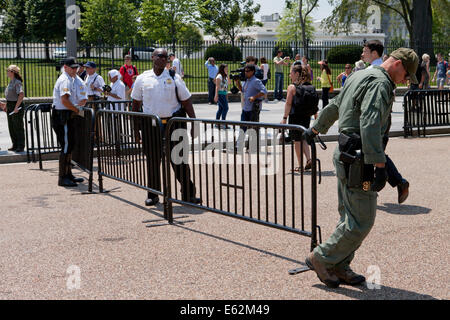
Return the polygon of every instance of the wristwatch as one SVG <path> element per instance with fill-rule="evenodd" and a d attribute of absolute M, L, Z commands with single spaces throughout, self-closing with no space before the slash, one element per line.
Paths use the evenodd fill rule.
<path fill-rule="evenodd" d="M 283 120 L 287 120 L 288 117 L 283 117 Z"/>

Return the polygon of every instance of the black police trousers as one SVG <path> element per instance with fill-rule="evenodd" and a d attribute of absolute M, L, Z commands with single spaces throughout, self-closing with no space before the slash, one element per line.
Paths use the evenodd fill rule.
<path fill-rule="evenodd" d="M 76 138 L 75 131 L 74 122 L 71 118 L 73 112 L 69 110 L 58 110 L 53 108 L 52 113 L 52 126 L 55 133 L 57 137 L 57 140 L 61 147 L 61 154 L 70 154 L 72 151 L 76 142 Z"/>
<path fill-rule="evenodd" d="M 161 191 L 161 162 L 166 141 L 164 139 L 166 127 L 164 123 L 162 130 L 157 126 L 152 126 L 152 118 L 145 118 L 140 125 L 142 132 L 142 139 L 145 156 L 146 154 L 147 172 L 147 185 L 150 189 Z M 172 161 L 170 161 L 172 167 L 175 173 L 175 176 L 181 186 L 182 201 L 189 201 L 189 199 L 195 196 L 195 187 L 190 178 L 190 167 L 187 163 L 176 164 Z M 186 124 L 178 123 L 172 126 L 171 133 L 176 129 L 186 129 Z M 152 192 L 148 192 L 148 198 L 151 199 L 158 197 L 158 195 Z M 170 148 L 173 148 L 179 141 L 170 141 Z M 180 154 L 181 158 L 184 155 Z"/>

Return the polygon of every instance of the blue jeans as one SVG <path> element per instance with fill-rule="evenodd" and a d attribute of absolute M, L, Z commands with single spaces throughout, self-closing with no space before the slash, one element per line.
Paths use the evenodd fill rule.
<path fill-rule="evenodd" d="M 284 75 L 285 74 L 276 72 L 275 75 L 275 83 L 274 98 L 280 100 L 283 98 L 283 89 Z"/>
<path fill-rule="evenodd" d="M 226 116 L 229 109 L 227 97 L 227 95 L 221 94 L 219 94 L 218 97 L 218 110 L 216 114 L 216 120 L 218 120 L 221 118 L 223 119 L 221 120 L 226 120 Z"/>
<path fill-rule="evenodd" d="M 247 129 L 247 127 L 245 126 L 241 126 L 236 146 L 238 150 L 242 150 L 244 146 L 245 137 Z M 253 111 L 245 111 L 243 110 L 241 114 L 241 121 L 246 122 L 254 122 L 256 117 Z M 258 141 L 259 139 L 259 130 L 255 129 L 257 133 Z"/>
<path fill-rule="evenodd" d="M 402 176 L 397 169 L 395 165 L 390 158 L 386 155 L 386 164 L 385 164 L 388 177 L 388 182 L 392 187 L 396 187 L 397 186 L 402 182 L 403 178 Z"/>

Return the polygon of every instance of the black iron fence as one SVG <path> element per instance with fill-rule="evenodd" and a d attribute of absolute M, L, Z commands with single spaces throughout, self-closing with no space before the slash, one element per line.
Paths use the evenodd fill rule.
<path fill-rule="evenodd" d="M 251 55 L 259 59 L 266 57 L 272 75 L 267 84 L 268 90 L 273 90 L 275 85 L 275 67 L 273 61 L 276 50 L 281 49 L 285 54 L 291 56 L 291 64 L 296 54 L 306 55 L 313 72 L 313 85 L 320 89 L 321 85 L 317 78 L 320 74 L 319 60 L 330 57 L 331 77 L 335 88 L 340 88 L 340 84 L 336 78 L 343 71 L 346 63 L 354 64 L 359 58 L 358 47 L 362 47 L 362 42 L 309 42 L 306 48 L 299 42 L 252 41 L 236 42 L 234 51 L 229 50 L 230 43 L 221 45 L 216 42 L 208 41 L 194 43 L 190 42 L 162 43 L 148 41 L 141 43 L 131 43 L 112 47 L 101 44 L 89 46 L 79 46 L 78 51 L 78 57 L 81 62 L 93 61 L 98 65 L 98 73 L 108 82 L 107 72 L 112 69 L 119 69 L 124 63 L 123 58 L 125 54 L 131 54 L 134 58 L 133 62 L 139 73 L 143 72 L 152 68 L 151 54 L 156 47 L 163 47 L 175 53 L 181 62 L 184 73 L 184 79 L 191 92 L 207 92 L 208 73 L 204 63 L 210 54 L 215 56 L 217 65 L 224 63 L 228 64 L 230 72 L 241 67 L 240 61 Z M 4 70 L 11 64 L 17 65 L 21 68 L 24 81 L 25 97 L 51 97 L 54 84 L 60 73 L 62 59 L 66 57 L 65 43 L 52 43 L 48 44 L 38 43 L 18 42 L 20 43 L 0 43 L 0 70 Z M 356 46 L 356 54 L 346 56 L 348 58 L 331 59 L 330 53 L 332 49 L 344 45 L 351 45 Z M 450 43 L 434 43 L 434 52 L 441 52 L 446 56 L 450 51 Z M 408 46 L 404 43 L 388 43 L 385 49 L 386 54 L 402 46 Z M 9 81 L 5 72 L 0 72 L 0 91 L 4 89 Z M 284 90 L 290 82 L 289 76 L 289 66 L 283 66 L 284 78 Z M 434 73 L 435 68 L 433 63 L 430 72 Z M 213 46 L 217 47 L 215 51 L 210 51 Z"/>
<path fill-rule="evenodd" d="M 405 94 L 403 103 L 404 109 L 404 137 L 413 136 L 413 128 L 417 129 L 418 136 L 426 136 L 426 127 L 446 127 L 450 126 L 450 90 L 410 90 Z"/>

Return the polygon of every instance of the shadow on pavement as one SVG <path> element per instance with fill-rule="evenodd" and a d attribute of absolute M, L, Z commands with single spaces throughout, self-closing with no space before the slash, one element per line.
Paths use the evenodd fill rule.
<path fill-rule="evenodd" d="M 207 233 L 189 228 L 178 224 L 174 224 L 174 226 L 181 228 L 185 230 L 206 236 L 214 239 L 219 240 L 248 249 L 274 257 L 288 261 L 292 263 L 299 264 L 306 267 L 306 265 L 304 262 L 300 261 L 287 257 L 274 253 L 261 249 L 256 248 L 236 241 L 231 240 L 218 236 Z"/>
<path fill-rule="evenodd" d="M 384 206 L 379 205 L 378 204 L 377 209 L 392 214 L 411 215 L 426 214 L 430 213 L 432 209 L 424 207 L 413 205 L 402 205 L 391 203 L 384 203 Z"/>
<path fill-rule="evenodd" d="M 339 294 L 344 295 L 351 298 L 361 300 L 439 300 L 429 295 L 421 294 L 414 292 L 401 289 L 384 286 L 380 285 L 380 289 L 371 289 L 367 288 L 366 284 L 361 285 L 356 287 L 342 285 L 336 289 L 329 288 L 322 284 L 317 284 L 312 286 L 335 294 Z"/>
<path fill-rule="evenodd" d="M 333 171 L 322 171 L 321 173 L 322 177 L 332 177 L 336 176 L 336 173 Z M 305 177 L 306 176 L 310 176 L 311 175 L 311 171 L 308 171 L 304 172 Z M 301 175 L 298 173 L 296 173 L 296 175 Z"/>

